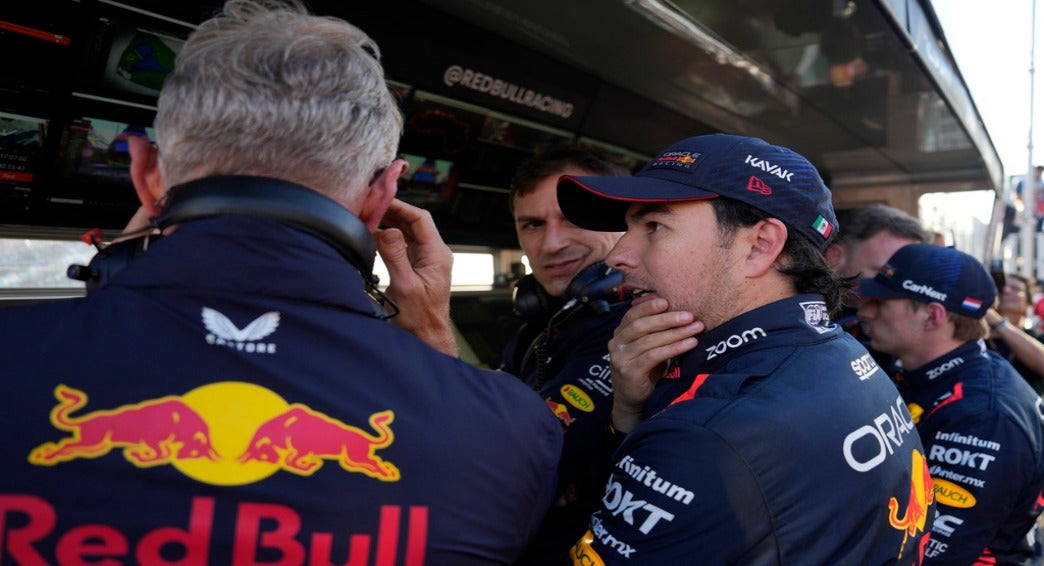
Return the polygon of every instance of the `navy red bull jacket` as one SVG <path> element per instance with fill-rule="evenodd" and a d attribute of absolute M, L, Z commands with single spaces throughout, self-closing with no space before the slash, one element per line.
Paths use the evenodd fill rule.
<path fill-rule="evenodd" d="M 503 370 L 517 375 L 537 391 L 561 422 L 565 443 L 559 469 L 559 485 L 557 503 L 552 506 L 536 538 L 523 556 L 519 564 L 545 565 L 563 563 L 568 555 L 568 550 L 586 530 L 591 513 L 596 509 L 601 493 L 595 491 L 592 476 L 592 462 L 597 439 L 609 425 L 612 405 L 612 389 L 608 356 L 608 342 L 630 304 L 629 299 L 608 304 L 608 310 L 599 310 L 586 303 L 557 316 L 562 322 L 551 325 L 545 346 L 546 366 L 538 370 L 535 363 L 520 363 L 526 360 L 524 353 L 540 336 L 533 336 L 532 328 L 547 329 L 546 320 L 541 324 L 528 323 L 514 336 L 505 353 Z"/>
<path fill-rule="evenodd" d="M 920 368 L 906 370 L 897 376 L 900 391 L 907 402 L 924 446 L 935 488 L 938 515 L 934 523 L 931 539 L 925 550 L 926 564 L 1028 564 L 1032 553 L 1032 537 L 1028 537 L 1041 510 L 1041 490 L 1044 485 L 1044 420 L 1040 398 L 1009 363 L 987 349 L 982 341 L 971 341 Z"/>
<path fill-rule="evenodd" d="M 517 379 L 440 354 L 408 333 L 374 317 L 358 272 L 321 239 L 287 226 L 259 218 L 227 217 L 185 223 L 88 298 L 1 310 L 0 453 L 0 564 L 69 564 L 108 559 L 119 563 L 449 565 L 511 563 L 536 531 L 553 498 L 562 428 L 542 400 Z"/>
<path fill-rule="evenodd" d="M 924 452 L 910 416 L 893 382 L 860 344 L 829 319 L 821 296 L 801 295 L 760 307 L 698 336 L 700 345 L 684 355 L 658 384 L 649 403 L 647 418 L 626 436 L 613 455 L 612 468 L 600 510 L 593 515 L 589 532 L 573 549 L 573 564 L 917 564 L 934 512 Z"/>

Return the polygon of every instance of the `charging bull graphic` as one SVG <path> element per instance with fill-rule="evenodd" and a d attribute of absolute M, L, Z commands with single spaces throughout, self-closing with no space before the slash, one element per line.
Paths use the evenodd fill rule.
<path fill-rule="evenodd" d="M 905 531 L 899 554 L 900 559 L 909 538 L 916 536 L 918 532 L 925 532 L 929 507 L 934 500 L 934 490 L 927 462 L 918 450 L 914 450 L 912 456 L 912 478 L 908 503 L 902 518 L 899 517 L 900 504 L 896 498 L 892 497 L 888 502 L 889 512 L 889 521 L 892 527 Z"/>
<path fill-rule="evenodd" d="M 29 460 L 32 464 L 49 466 L 77 458 L 96 458 L 121 448 L 126 459 L 136 466 L 147 467 L 170 463 L 173 459 L 187 459 L 204 458 L 215 462 L 221 458 L 211 443 L 208 425 L 198 413 L 177 397 L 171 396 L 122 406 L 112 410 L 100 410 L 75 418 L 70 414 L 86 406 L 88 398 L 84 392 L 59 384 L 54 393 L 59 403 L 51 412 L 51 421 L 56 428 L 69 432 L 70 436 L 55 443 L 45 443 L 30 451 Z"/>
<path fill-rule="evenodd" d="M 394 412 L 387 410 L 372 414 L 369 419 L 370 426 L 379 433 L 375 436 L 314 411 L 300 404 L 292 404 L 287 411 L 270 419 L 258 427 L 244 452 L 235 459 L 241 463 L 256 461 L 278 464 L 281 468 L 299 475 L 311 475 L 321 467 L 324 459 L 337 460 L 342 468 L 351 472 L 360 472 L 381 481 L 396 481 L 400 479 L 400 472 L 396 466 L 377 457 L 374 451 L 389 446 L 395 437 L 388 426 L 394 418 Z"/>

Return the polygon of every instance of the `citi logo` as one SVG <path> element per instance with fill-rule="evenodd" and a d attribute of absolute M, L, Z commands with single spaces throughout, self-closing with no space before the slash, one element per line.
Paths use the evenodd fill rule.
<path fill-rule="evenodd" d="M 280 319 L 280 313 L 276 311 L 264 313 L 241 330 L 225 315 L 214 309 L 202 307 L 202 318 L 205 328 L 209 331 L 205 338 L 208 344 L 228 347 L 242 352 L 272 354 L 276 352 L 276 343 L 262 343 L 258 341 L 272 334 L 278 327 Z"/>
<path fill-rule="evenodd" d="M 749 155 L 746 158 L 745 163 L 751 166 L 765 171 L 789 182 L 791 182 L 793 173 L 789 171 L 760 158 Z"/>
<path fill-rule="evenodd" d="M 963 359 L 959 357 L 948 361 L 936 367 L 931 369 L 926 373 L 929 380 L 933 380 L 947 372 L 965 363 Z"/>
<path fill-rule="evenodd" d="M 737 348 L 746 344 L 751 341 L 767 336 L 767 333 L 760 327 L 744 330 L 741 334 L 735 334 L 706 349 L 708 353 L 707 360 L 713 359 L 731 349 Z"/>
<path fill-rule="evenodd" d="M 902 288 L 906 290 L 925 295 L 940 302 L 946 300 L 947 294 L 935 290 L 931 286 L 927 285 L 918 284 L 910 280 L 904 280 L 902 283 Z"/>

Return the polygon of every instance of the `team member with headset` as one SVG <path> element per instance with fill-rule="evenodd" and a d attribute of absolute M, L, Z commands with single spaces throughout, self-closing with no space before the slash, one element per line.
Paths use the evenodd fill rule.
<path fill-rule="evenodd" d="M 614 398 L 612 411 L 613 437 L 621 441 L 608 464 L 611 475 L 588 530 L 572 550 L 573 564 L 916 564 L 934 514 L 933 495 L 922 446 L 894 384 L 856 340 L 832 321 L 845 287 L 821 255 L 837 228 L 829 191 L 810 162 L 793 151 L 754 138 L 719 134 L 684 139 L 667 148 L 632 177 L 564 176 L 559 182 L 559 201 L 564 215 L 581 228 L 625 232 L 607 257 L 607 264 L 622 272 L 625 288 L 637 296 L 609 342 Z"/>
<path fill-rule="evenodd" d="M 102 559 L 143 564 L 324 563 L 395 564 L 506 564 L 514 560 L 537 529 L 554 496 L 562 429 L 541 398 L 516 379 L 457 360 L 448 317 L 451 255 L 426 212 L 393 199 L 406 163 L 395 158 L 403 120 L 384 80 L 377 46 L 363 32 L 340 19 L 313 17 L 298 4 L 229 0 L 221 13 L 201 24 L 184 45 L 158 99 L 157 150 L 144 138 L 131 139 L 131 175 L 150 223 L 149 240 L 128 240 L 138 255 L 81 299 L 1 310 L 0 426 L 17 434 L 0 434 L 0 563 L 71 564 Z M 375 245 L 388 267 L 390 282 L 382 310 L 366 294 L 376 292 L 371 272 Z"/>
<path fill-rule="evenodd" d="M 595 436 L 606 428 L 612 403 L 607 344 L 628 305 L 620 293 L 620 275 L 602 262 L 620 234 L 585 230 L 574 225 L 561 214 L 555 189 L 560 175 L 627 175 L 627 171 L 595 150 L 573 143 L 558 144 L 540 152 L 519 166 L 512 182 L 512 206 L 519 243 L 534 272 L 517 281 L 514 299 L 515 311 L 525 323 L 507 345 L 501 369 L 519 376 L 544 399 L 564 429 L 565 446 L 559 469 L 559 494 L 536 538 L 519 564 L 546 565 L 560 562 L 576 539 L 586 530 L 587 520 L 601 494 L 593 490 L 590 470 Z"/>

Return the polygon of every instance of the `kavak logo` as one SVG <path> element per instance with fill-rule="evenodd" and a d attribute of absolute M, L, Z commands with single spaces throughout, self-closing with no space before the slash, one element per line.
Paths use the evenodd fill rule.
<path fill-rule="evenodd" d="M 228 347 L 240 351 L 251 353 L 272 354 L 276 352 L 276 343 L 263 343 L 258 341 L 275 332 L 279 325 L 280 319 L 280 312 L 274 311 L 265 313 L 251 322 L 244 329 L 239 329 L 227 316 L 212 308 L 202 307 L 202 318 L 205 328 L 209 331 L 205 338 L 208 344 Z"/>

